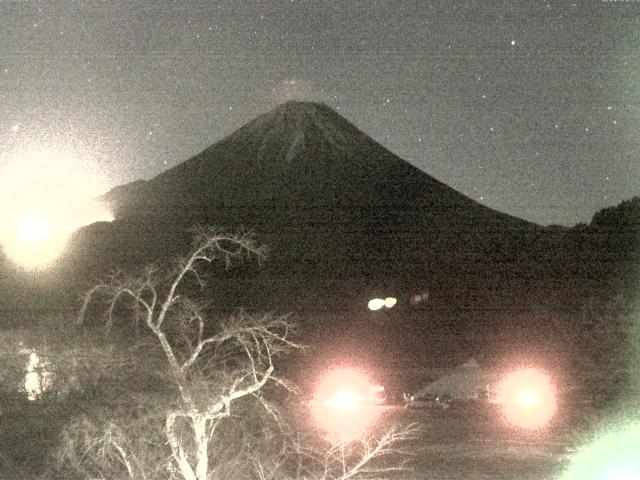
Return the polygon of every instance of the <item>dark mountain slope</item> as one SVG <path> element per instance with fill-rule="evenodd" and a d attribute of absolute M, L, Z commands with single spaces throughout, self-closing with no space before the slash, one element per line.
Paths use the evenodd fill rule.
<path fill-rule="evenodd" d="M 308 102 L 288 102 L 261 116 L 186 161 L 148 181 L 117 187 L 102 198 L 111 204 L 117 219 L 112 225 L 90 227 L 81 236 L 91 243 L 93 265 L 134 264 L 146 259 L 169 256 L 184 250 L 188 244 L 187 228 L 197 223 L 215 225 L 230 229 L 247 228 L 255 231 L 259 239 L 273 248 L 268 272 L 273 284 L 301 284 L 295 273 L 314 284 L 313 290 L 324 296 L 330 289 L 362 295 L 355 285 L 406 285 L 438 284 L 444 290 L 457 289 L 479 291 L 488 281 L 492 290 L 523 272 L 529 241 L 543 230 L 539 227 L 480 205 L 392 154 L 327 106 Z"/>
<path fill-rule="evenodd" d="M 109 193 L 104 197 L 114 205 L 118 219 L 152 215 L 193 217 L 210 219 L 212 215 L 223 220 L 232 219 L 253 226 L 270 225 L 276 228 L 302 220 L 335 229 L 351 224 L 357 229 L 364 225 L 385 230 L 388 225 L 401 230 L 454 231 L 462 237 L 476 231 L 534 231 L 535 226 L 485 207 L 467 198 L 392 154 L 325 105 L 305 102 L 288 102 L 256 119 L 190 159 L 147 182 L 139 182 Z"/>
<path fill-rule="evenodd" d="M 420 211 L 421 215 L 445 224 L 473 219 L 481 222 L 488 221 L 507 228 L 524 227 L 525 222 L 491 210 L 465 197 L 389 152 L 325 105 L 307 102 L 288 102 L 256 119 L 190 159 L 147 182 L 138 182 L 108 193 L 105 197 L 115 203 L 122 202 L 115 215 L 119 217 L 141 209 L 159 211 L 175 208 L 194 207 L 206 208 L 221 207 L 294 208 L 298 206 L 317 208 L 399 208 Z"/>
<path fill-rule="evenodd" d="M 544 228 L 484 207 L 395 156 L 323 104 L 290 101 L 263 115 L 188 160 L 154 178 L 117 187 L 102 197 L 113 209 L 116 221 L 91 225 L 77 232 L 50 285 L 65 287 L 75 307 L 78 291 L 117 266 L 128 271 L 150 262 L 163 263 L 189 249 L 193 224 L 214 225 L 226 230 L 252 229 L 260 242 L 268 245 L 272 253 L 263 267 L 247 262 L 223 274 L 204 295 L 227 308 L 242 307 L 303 312 L 307 329 L 324 332 L 326 348 L 335 349 L 343 342 L 345 352 L 361 344 L 381 352 L 392 344 L 402 356 L 415 359 L 458 350 L 464 355 L 486 342 L 533 343 L 534 337 L 545 346 L 562 309 L 577 309 L 582 298 L 607 285 L 619 275 L 629 255 L 614 230 L 620 211 L 599 214 L 591 226 L 573 229 Z M 398 296 L 398 305 L 389 312 L 367 312 L 366 303 L 372 296 Z M 416 305 L 409 303 L 411 294 L 422 293 L 428 299 Z M 53 287 L 46 291 L 47 298 L 59 305 Z M 554 314 L 532 316 L 538 306 Z"/>

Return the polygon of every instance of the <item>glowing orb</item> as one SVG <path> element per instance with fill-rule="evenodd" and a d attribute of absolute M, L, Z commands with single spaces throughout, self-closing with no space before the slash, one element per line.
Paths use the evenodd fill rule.
<path fill-rule="evenodd" d="M 43 149 L 24 149 L 13 162 L 9 162 L 0 171 L 0 243 L 5 254 L 18 265 L 28 269 L 39 269 L 50 265 L 64 250 L 73 231 L 79 227 L 97 221 L 114 219 L 106 209 L 93 200 L 102 190 L 89 171 L 72 157 L 74 152 L 51 148 Z"/>
<path fill-rule="evenodd" d="M 24 218 L 18 227 L 18 231 L 23 240 L 28 244 L 33 245 L 40 243 L 46 237 L 50 234 L 51 228 L 46 222 L 36 218 Z"/>
<path fill-rule="evenodd" d="M 359 403 L 359 399 L 357 395 L 352 391 L 347 390 L 337 393 L 334 399 L 328 400 L 328 406 L 334 406 L 339 409 L 344 411 L 348 411 L 353 410 L 357 407 Z"/>
<path fill-rule="evenodd" d="M 9 257 L 24 268 L 35 270 L 46 267 L 54 261 L 66 247 L 69 233 L 60 232 L 53 230 L 48 222 L 34 219 L 34 217 L 27 217 L 23 220 L 10 223 L 3 225 L 4 229 L 1 233 L 2 248 Z"/>
<path fill-rule="evenodd" d="M 535 369 L 524 369 L 512 372 L 504 377 L 498 388 L 498 401 L 503 405 L 506 418 L 513 424 L 519 427 L 527 429 L 537 429 L 546 425 L 556 412 L 557 406 L 555 390 L 551 381 L 547 375 Z"/>
<path fill-rule="evenodd" d="M 375 311 L 379 310 L 385 306 L 385 300 L 377 298 L 376 298 L 374 299 L 373 299 L 368 302 L 368 306 L 369 310 L 374 311 Z"/>
<path fill-rule="evenodd" d="M 386 297 L 384 301 L 384 306 L 387 308 L 393 308 L 396 304 L 397 302 L 397 298 L 393 297 Z"/>
<path fill-rule="evenodd" d="M 569 467 L 560 480 L 635 480 L 640 479 L 640 438 L 640 424 L 635 424 L 604 435 L 590 445 L 586 447 L 575 456 Z"/>
<path fill-rule="evenodd" d="M 372 424 L 380 412 L 371 400 L 372 387 L 365 375 L 354 370 L 344 369 L 337 369 L 329 373 L 319 384 L 315 396 L 316 401 L 312 411 L 317 424 L 332 440 L 349 441 L 362 436 Z"/>
<path fill-rule="evenodd" d="M 371 388 L 371 386 L 366 376 L 358 371 L 349 369 L 338 369 L 330 371 L 323 380 L 319 384 L 315 394 L 316 399 L 320 399 L 325 403 L 328 401 L 333 403 L 336 399 L 343 398 L 352 398 L 357 403 L 358 399 L 366 399 Z"/>
<path fill-rule="evenodd" d="M 524 390 L 526 391 L 522 391 L 517 400 L 524 405 L 535 406 L 539 404 L 539 399 L 535 392 L 528 390 Z"/>

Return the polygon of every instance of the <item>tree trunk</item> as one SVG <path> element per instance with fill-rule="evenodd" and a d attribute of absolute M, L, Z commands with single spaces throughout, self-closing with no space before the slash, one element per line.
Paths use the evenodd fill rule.
<path fill-rule="evenodd" d="M 192 419 L 197 448 L 196 459 L 196 476 L 197 480 L 207 480 L 208 472 L 208 440 L 206 432 L 206 425 L 207 419 L 203 416 L 199 416 Z"/>
<path fill-rule="evenodd" d="M 194 472 L 183 450 L 174 428 L 175 427 L 176 415 L 170 412 L 166 419 L 165 432 L 172 451 L 172 455 L 178 466 L 184 480 L 199 480 L 199 479 Z"/>

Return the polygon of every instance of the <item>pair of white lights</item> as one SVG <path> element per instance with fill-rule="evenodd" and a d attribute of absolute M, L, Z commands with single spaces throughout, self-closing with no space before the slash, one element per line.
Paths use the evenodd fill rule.
<path fill-rule="evenodd" d="M 368 303 L 368 309 L 372 311 L 376 311 L 385 308 L 389 309 L 394 307 L 397 302 L 397 298 L 393 297 L 387 297 L 384 299 L 377 298 L 371 299 Z"/>

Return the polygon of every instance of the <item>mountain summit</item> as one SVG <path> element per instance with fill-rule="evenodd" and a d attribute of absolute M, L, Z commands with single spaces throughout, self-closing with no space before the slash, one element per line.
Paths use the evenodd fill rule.
<path fill-rule="evenodd" d="M 143 210 L 154 212 L 196 207 L 205 209 L 241 206 L 259 208 L 308 206 L 314 208 L 392 208 L 420 209 L 423 216 L 430 216 L 439 223 L 449 223 L 462 215 L 464 222 L 476 219 L 502 222 L 509 226 L 530 224 L 491 210 L 462 195 L 391 153 L 330 108 L 322 103 L 289 101 L 256 118 L 227 137 L 205 149 L 193 157 L 147 182 L 139 182 L 116 188 L 103 197 L 113 208 L 118 218 Z"/>
<path fill-rule="evenodd" d="M 111 205 L 117 219 L 113 224 L 93 227 L 91 245 L 109 245 L 99 264 L 135 263 L 182 252 L 190 237 L 189 228 L 195 224 L 208 224 L 231 230 L 249 228 L 272 249 L 271 263 L 281 277 L 299 287 L 313 281 L 351 291 L 355 284 L 425 283 L 425 277 L 449 289 L 462 278 L 461 289 L 483 280 L 487 266 L 504 265 L 526 237 L 538 231 L 539 227 L 480 205 L 390 152 L 326 105 L 312 102 L 287 102 L 262 115 L 184 162 L 145 182 L 136 182 L 111 190 L 102 199 Z M 95 235 L 109 239 L 95 240 Z"/>

